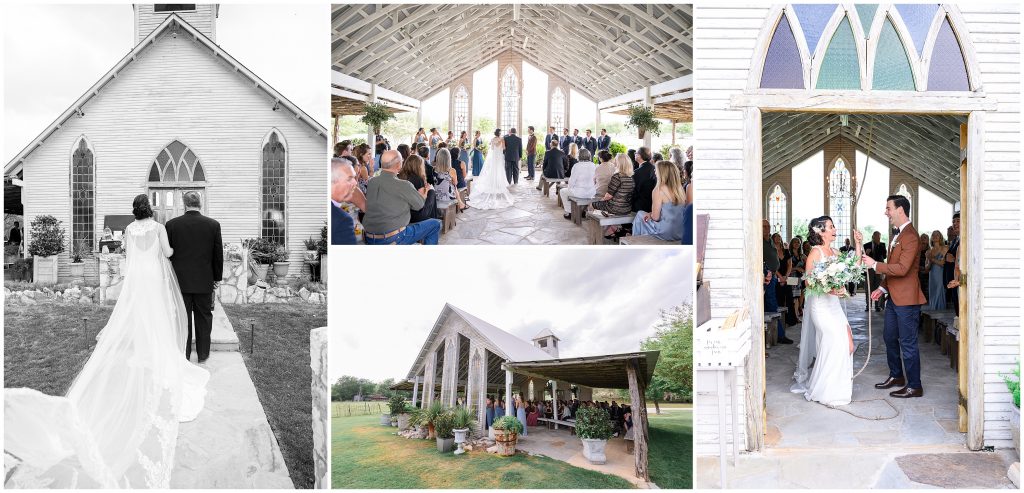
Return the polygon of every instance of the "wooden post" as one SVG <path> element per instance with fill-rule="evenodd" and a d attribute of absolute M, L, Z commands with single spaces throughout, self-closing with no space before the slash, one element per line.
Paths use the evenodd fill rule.
<path fill-rule="evenodd" d="M 967 332 L 967 365 L 958 371 L 967 373 L 967 447 L 972 450 L 981 450 L 984 446 L 984 429 L 985 413 L 984 390 L 985 366 L 984 323 L 982 272 L 982 255 L 967 255 L 967 252 L 983 252 L 983 220 L 982 193 L 984 181 L 984 111 L 972 111 L 968 117 L 967 170 L 967 200 L 961 202 L 961 257 L 960 264 L 962 275 L 960 294 L 960 312 L 967 320 L 966 324 L 960 322 Z"/>
<path fill-rule="evenodd" d="M 642 104 L 653 111 L 654 107 L 653 99 L 651 96 L 651 89 L 649 85 L 644 88 L 644 100 Z M 649 148 L 653 154 L 654 150 L 650 148 L 652 147 L 652 141 L 653 135 L 651 131 L 646 131 L 643 140 L 643 146 Z"/>
<path fill-rule="evenodd" d="M 627 373 L 633 416 L 635 475 L 645 481 L 649 481 L 648 462 L 648 423 L 644 393 L 645 389 L 644 383 L 638 374 L 638 365 L 636 359 L 630 359 L 627 364 Z"/>
<path fill-rule="evenodd" d="M 367 143 L 370 147 L 371 153 L 375 153 L 376 148 L 375 143 L 375 139 L 374 128 L 367 126 Z M 370 103 L 376 103 L 377 101 L 376 92 L 377 84 L 371 84 Z"/>
<path fill-rule="evenodd" d="M 511 370 L 506 367 L 505 374 L 505 410 L 506 414 L 509 414 L 509 408 L 511 405 L 511 393 L 513 378 L 513 374 Z"/>
<path fill-rule="evenodd" d="M 744 142 L 743 155 L 744 235 L 743 242 L 748 253 L 745 257 L 743 276 L 744 281 L 742 305 L 750 307 L 752 341 L 751 356 L 745 366 L 745 372 L 751 384 L 743 397 L 748 405 L 746 426 L 747 440 L 749 450 L 756 451 L 763 449 L 766 422 L 765 403 L 765 363 L 763 334 L 764 320 L 763 299 L 763 262 L 761 245 L 762 196 L 762 126 L 761 111 L 756 108 L 744 108 Z M 773 327 L 769 330 L 778 330 Z"/>
<path fill-rule="evenodd" d="M 552 397 L 553 417 L 554 421 L 559 419 L 558 408 L 557 384 L 557 380 L 552 380 Z M 557 423 L 554 424 L 554 429 L 558 429 Z"/>
<path fill-rule="evenodd" d="M 338 142 L 339 126 L 339 120 L 341 115 L 332 114 L 333 125 L 332 136 L 332 146 Z M 333 154 L 333 147 L 331 151 Z"/>
<path fill-rule="evenodd" d="M 412 407 L 415 408 L 416 406 L 419 388 L 420 377 L 417 375 L 414 379 L 414 388 L 412 398 Z"/>
<path fill-rule="evenodd" d="M 676 143 L 676 127 L 677 123 L 675 119 L 671 120 L 671 122 L 672 127 L 671 128 L 671 144 L 673 147 Z"/>

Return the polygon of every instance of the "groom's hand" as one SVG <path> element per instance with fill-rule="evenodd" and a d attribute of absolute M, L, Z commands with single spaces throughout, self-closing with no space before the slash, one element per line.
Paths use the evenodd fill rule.
<path fill-rule="evenodd" d="M 866 254 L 862 254 L 862 262 L 867 268 L 871 269 L 875 269 L 878 262 L 868 255 Z"/>
<path fill-rule="evenodd" d="M 883 290 L 882 292 L 881 288 L 876 288 L 878 289 L 873 290 L 870 296 L 871 300 L 874 301 L 879 301 L 883 295 Z"/>

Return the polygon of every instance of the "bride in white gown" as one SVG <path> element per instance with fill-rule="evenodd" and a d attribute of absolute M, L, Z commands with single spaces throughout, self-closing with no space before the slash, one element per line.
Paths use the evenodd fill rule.
<path fill-rule="evenodd" d="M 807 400 L 819 402 L 828 406 L 840 406 L 850 404 L 852 397 L 852 356 L 854 349 L 851 329 L 840 301 L 840 295 L 845 296 L 845 292 L 836 291 L 826 294 L 808 292 L 806 296 L 798 366 L 794 376 L 795 382 L 791 388 L 794 393 L 803 393 Z M 831 218 L 824 216 L 810 221 L 808 240 L 814 246 L 807 258 L 805 272 L 811 273 L 815 263 L 836 256 L 831 246 L 837 234 Z M 856 254 L 859 259 L 862 236 L 859 231 L 854 234 L 857 246 Z M 814 364 L 813 369 L 807 369 L 813 358 Z"/>
<path fill-rule="evenodd" d="M 480 174 L 472 182 L 470 197 L 471 206 L 478 209 L 499 209 L 509 207 L 514 203 L 512 195 L 508 190 L 509 184 L 505 173 L 504 154 L 504 142 L 500 134 L 500 130 L 495 130 L 494 137 L 490 142 L 486 159 Z"/>
<path fill-rule="evenodd" d="M 168 488 L 173 467 L 179 422 L 194 420 L 203 408 L 209 372 L 185 360 L 186 314 L 175 273 L 168 259 L 172 254 L 164 226 L 154 221 L 146 194 L 135 197 L 135 221 L 126 227 L 123 240 L 127 257 L 123 289 L 107 323 L 97 337 L 97 345 L 65 396 L 50 396 L 28 388 L 5 389 L 5 420 L 4 445 L 5 487 L 38 488 Z"/>

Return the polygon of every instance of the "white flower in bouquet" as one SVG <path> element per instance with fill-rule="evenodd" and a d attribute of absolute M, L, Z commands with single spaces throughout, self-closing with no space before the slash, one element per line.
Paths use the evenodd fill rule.
<path fill-rule="evenodd" d="M 805 278 L 808 291 L 815 294 L 828 294 L 838 290 L 845 290 L 845 286 L 850 283 L 857 283 L 864 279 L 865 269 L 853 253 L 847 252 L 836 256 L 821 260 L 815 263 L 814 268 Z"/>

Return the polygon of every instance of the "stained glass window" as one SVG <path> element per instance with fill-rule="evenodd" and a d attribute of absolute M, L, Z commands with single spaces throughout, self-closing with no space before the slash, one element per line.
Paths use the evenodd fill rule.
<path fill-rule="evenodd" d="M 878 4 L 858 4 L 855 5 L 857 13 L 861 23 L 863 31 L 866 36 L 870 31 L 871 25 L 873 21 L 875 13 L 877 10 Z"/>
<path fill-rule="evenodd" d="M 761 78 L 760 87 L 767 88 L 800 89 L 804 88 L 802 60 L 787 16 L 783 14 L 774 33 L 767 52 Z"/>
<path fill-rule="evenodd" d="M 564 93 L 560 87 L 557 87 L 551 97 L 551 119 L 550 126 L 554 126 L 557 130 L 565 127 L 565 112 L 566 98 Z"/>
<path fill-rule="evenodd" d="M 456 136 L 461 136 L 461 132 L 468 131 L 468 117 L 469 95 L 465 86 L 461 85 L 455 90 L 454 105 L 454 126 L 453 130 Z"/>
<path fill-rule="evenodd" d="M 793 6 L 797 18 L 804 35 L 809 53 L 813 55 L 826 26 L 836 10 L 836 4 L 798 4 Z"/>
<path fill-rule="evenodd" d="M 883 25 L 876 51 L 872 88 L 878 90 L 915 90 L 914 80 L 909 59 L 903 44 L 891 20 L 886 18 Z"/>
<path fill-rule="evenodd" d="M 205 181 L 205 175 L 202 171 L 200 161 L 193 151 L 179 141 L 175 140 L 162 150 L 152 162 L 148 178 L 148 182 L 178 182 Z"/>
<path fill-rule="evenodd" d="M 857 51 L 857 47 L 850 22 L 848 17 L 844 17 L 834 33 L 831 39 L 821 64 L 816 85 L 816 89 L 860 89 L 860 64 Z"/>
<path fill-rule="evenodd" d="M 836 230 L 836 247 L 845 245 L 845 240 L 850 237 L 851 229 L 851 203 L 852 191 L 851 174 L 844 160 L 840 158 L 835 163 L 829 174 L 829 193 L 830 215 Z"/>
<path fill-rule="evenodd" d="M 81 244 L 85 252 L 91 251 L 94 246 L 95 238 L 95 179 L 94 156 L 85 138 L 81 138 L 72 156 L 71 171 L 72 238 L 72 249 Z"/>
<path fill-rule="evenodd" d="M 503 74 L 501 80 L 502 111 L 500 128 L 506 133 L 512 128 L 518 126 L 519 96 L 519 88 L 518 77 L 512 66 L 507 66 Z"/>
<path fill-rule="evenodd" d="M 262 221 L 261 236 L 266 239 L 284 245 L 286 241 L 285 219 L 286 185 L 286 148 L 276 131 L 270 134 L 263 147 L 262 157 L 261 196 L 262 205 L 261 212 Z"/>
<path fill-rule="evenodd" d="M 894 195 L 900 195 L 906 197 L 911 204 L 913 200 L 910 191 L 905 183 L 901 183 Z M 913 210 L 912 208 L 911 206 L 911 210 Z"/>
<path fill-rule="evenodd" d="M 928 77 L 928 91 L 969 91 L 969 85 L 966 67 L 960 46 L 947 17 L 942 23 L 933 47 Z"/>
<path fill-rule="evenodd" d="M 919 57 L 923 53 L 924 43 L 938 8 L 938 4 L 899 4 L 895 6 L 909 32 Z"/>
<path fill-rule="evenodd" d="M 768 199 L 768 216 L 770 223 L 772 233 L 779 233 L 784 238 L 788 238 L 787 219 L 787 197 L 779 185 L 775 185 Z"/>

